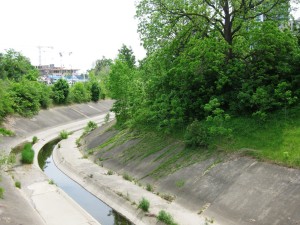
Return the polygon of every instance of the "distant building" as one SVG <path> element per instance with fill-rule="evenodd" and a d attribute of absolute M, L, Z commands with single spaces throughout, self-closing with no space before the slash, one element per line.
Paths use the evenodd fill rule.
<path fill-rule="evenodd" d="M 36 66 L 36 68 L 40 71 L 40 75 L 42 76 L 49 75 L 61 76 L 74 75 L 78 75 L 78 73 L 79 69 L 70 69 L 63 67 L 55 67 L 54 64 L 49 64 L 51 65 L 44 65 Z"/>

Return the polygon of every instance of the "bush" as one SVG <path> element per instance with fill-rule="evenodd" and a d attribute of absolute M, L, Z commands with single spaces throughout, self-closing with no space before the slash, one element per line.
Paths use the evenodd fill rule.
<path fill-rule="evenodd" d="M 12 105 L 13 110 L 21 116 L 30 117 L 38 113 L 40 109 L 39 96 L 37 89 L 33 87 L 35 83 L 35 81 L 22 80 L 20 83 L 12 83 L 10 90 L 10 96 L 12 100 L 13 104 Z"/>
<path fill-rule="evenodd" d="M 32 145 L 33 145 L 38 142 L 38 139 L 35 135 L 32 139 Z"/>
<path fill-rule="evenodd" d="M 91 97 L 89 91 L 84 83 L 80 82 L 76 82 L 70 89 L 70 95 L 69 97 L 71 102 L 79 103 L 88 102 L 90 101 Z"/>
<path fill-rule="evenodd" d="M 206 147 L 208 146 L 209 136 L 207 129 L 204 127 L 202 125 L 198 120 L 195 120 L 187 127 L 184 138 L 186 146 L 189 147 Z"/>
<path fill-rule="evenodd" d="M 15 187 L 16 187 L 20 189 L 21 189 L 21 182 L 20 181 L 16 181 L 15 183 Z"/>
<path fill-rule="evenodd" d="M 92 101 L 97 102 L 99 100 L 100 94 L 100 87 L 98 83 L 97 82 L 93 82 L 91 88 L 91 99 Z"/>
<path fill-rule="evenodd" d="M 152 185 L 148 183 L 147 182 L 146 189 L 147 191 L 152 192 L 154 191 L 154 189 Z"/>
<path fill-rule="evenodd" d="M 130 181 L 130 182 L 133 181 L 133 178 L 129 175 L 126 173 L 123 174 L 123 179 Z"/>
<path fill-rule="evenodd" d="M 168 225 L 177 225 L 177 223 L 175 223 L 173 218 L 170 214 L 163 210 L 162 209 L 159 213 L 158 217 L 157 217 L 159 221 L 161 221 Z"/>
<path fill-rule="evenodd" d="M 63 139 L 67 139 L 69 134 L 67 131 L 64 130 L 60 132 L 60 138 Z"/>
<path fill-rule="evenodd" d="M 63 104 L 67 102 L 67 100 L 69 93 L 69 85 L 67 81 L 63 79 L 59 79 L 52 87 L 52 98 L 54 102 L 54 103 L 59 104 Z"/>
<path fill-rule="evenodd" d="M 0 187 L 0 199 L 4 199 L 4 193 L 5 191 L 3 187 Z"/>
<path fill-rule="evenodd" d="M 32 145 L 30 143 L 26 143 L 22 151 L 21 158 L 22 158 L 22 162 L 26 164 L 32 164 L 34 159 L 34 155 L 35 153 L 33 149 L 32 150 Z"/>
<path fill-rule="evenodd" d="M 150 203 L 147 199 L 143 198 L 142 199 L 139 203 L 138 208 L 143 210 L 144 212 L 148 212 L 149 211 Z"/>

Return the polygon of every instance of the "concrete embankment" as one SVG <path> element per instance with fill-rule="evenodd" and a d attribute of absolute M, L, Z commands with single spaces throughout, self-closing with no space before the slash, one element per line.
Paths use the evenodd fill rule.
<path fill-rule="evenodd" d="M 8 171 L 1 173 L 2 179 L 0 186 L 5 188 L 4 199 L 0 200 L 0 224 L 32 224 L 36 225 L 43 224 L 59 225 L 64 224 L 68 224 L 72 225 L 79 224 L 98 224 L 97 222 L 62 191 L 58 187 L 48 184 L 48 179 L 38 167 L 36 157 L 34 165 L 18 166 Z M 103 101 L 97 104 L 93 103 L 60 107 L 42 111 L 36 116 L 30 119 L 11 117 L 6 121 L 5 126 L 16 133 L 16 137 L 1 137 L 0 148 L 3 152 L 9 153 L 12 147 L 27 140 L 31 142 L 32 136 L 38 136 L 39 142 L 33 146 L 36 152 L 46 143 L 59 135 L 59 132 L 63 130 L 70 131 L 75 131 L 84 127 L 91 120 L 98 122 L 103 121 L 105 116 L 109 111 L 112 105 L 113 101 Z M 20 181 L 21 185 L 21 189 L 17 189 L 14 185 L 14 181 Z"/>
<path fill-rule="evenodd" d="M 153 176 L 153 171 L 160 167 L 163 163 L 168 162 L 177 150 L 170 151 L 170 147 L 163 147 L 162 149 L 153 151 L 153 154 L 136 156 L 143 150 L 136 147 L 141 140 L 136 138 L 126 140 L 126 138 L 118 142 L 116 138 L 109 144 L 104 144 L 107 141 L 118 136 L 118 131 L 110 130 L 102 135 L 96 130 L 85 138 L 85 146 L 87 153 L 89 149 L 93 149 L 93 156 L 95 161 L 101 159 L 105 167 L 114 171 L 120 174 L 127 173 L 135 178 L 144 184 L 150 183 L 158 193 L 167 193 L 175 198 L 174 202 L 184 208 L 195 214 L 200 214 L 205 217 L 214 218 L 214 221 L 224 225 L 278 224 L 293 225 L 300 224 L 300 170 L 280 166 L 264 162 L 259 162 L 252 158 L 237 156 L 231 156 L 217 159 L 213 157 L 176 170 L 175 172 L 169 171 L 165 176 L 158 178 Z M 176 161 L 172 161 L 172 164 L 181 166 L 184 163 L 180 157 Z M 103 144 L 105 146 L 100 150 L 96 147 Z M 148 147 L 141 144 L 140 146 Z M 135 151 L 135 155 L 131 154 Z"/>
<path fill-rule="evenodd" d="M 122 214 L 135 224 L 141 225 L 152 224 L 156 224 L 157 222 L 156 216 L 158 215 L 160 210 L 164 210 L 171 214 L 176 222 L 181 225 L 205 225 L 205 218 L 195 213 L 190 211 L 175 202 L 171 203 L 165 200 L 153 193 L 148 191 L 134 183 L 123 179 L 122 175 L 115 174 L 111 175 L 108 175 L 108 170 L 96 164 L 89 160 L 84 158 L 77 148 L 75 142 L 82 132 L 76 132 L 67 139 L 60 142 L 60 149 L 56 148 L 53 153 L 53 158 L 58 168 L 85 188 L 117 211 Z M 137 204 L 141 201 L 143 197 L 150 201 L 150 208 L 148 213 L 144 213 L 141 209 L 137 209 Z M 219 224 L 215 222 L 214 224 Z"/>

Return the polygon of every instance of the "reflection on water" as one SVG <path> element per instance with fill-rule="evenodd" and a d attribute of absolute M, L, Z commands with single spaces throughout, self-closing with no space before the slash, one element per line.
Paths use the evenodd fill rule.
<path fill-rule="evenodd" d="M 53 162 L 51 155 L 54 147 L 59 141 L 58 139 L 47 144 L 43 147 L 39 153 L 38 158 L 39 165 L 43 170 L 48 177 L 54 181 L 56 185 L 60 187 L 63 190 L 79 204 L 83 208 L 99 222 L 103 225 L 131 225 L 131 223 L 125 218 L 119 214 L 85 189 L 67 176 L 58 169 Z"/>

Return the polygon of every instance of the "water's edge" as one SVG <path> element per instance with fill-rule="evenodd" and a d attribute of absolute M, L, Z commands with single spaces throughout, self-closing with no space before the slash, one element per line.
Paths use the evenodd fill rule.
<path fill-rule="evenodd" d="M 133 224 L 125 218 L 103 202 L 95 196 L 89 192 L 58 169 L 53 161 L 52 156 L 53 149 L 60 140 L 61 139 L 56 139 L 49 142 L 43 146 L 38 155 L 38 162 L 40 167 L 49 178 L 53 184 L 55 184 L 65 192 L 81 206 L 85 210 L 99 222 L 103 225 L 112 225 L 116 224 L 123 225 L 128 225 Z"/>

